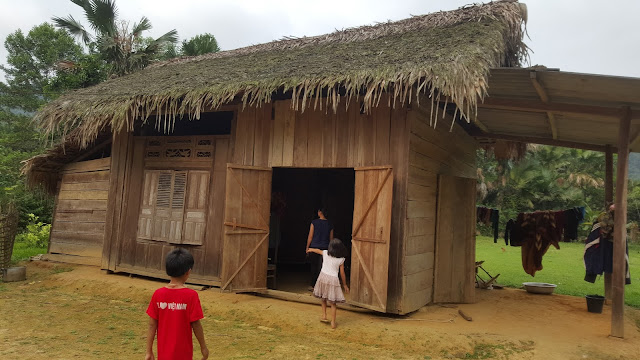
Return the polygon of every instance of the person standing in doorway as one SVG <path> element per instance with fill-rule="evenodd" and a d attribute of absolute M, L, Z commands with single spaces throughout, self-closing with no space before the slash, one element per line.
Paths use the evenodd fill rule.
<path fill-rule="evenodd" d="M 322 264 L 323 260 L 322 255 L 313 252 L 309 252 L 310 247 L 321 250 L 328 250 L 330 241 L 333 239 L 333 226 L 326 216 L 327 214 L 325 208 L 321 208 L 317 210 L 318 219 L 312 220 L 310 227 L 305 252 L 308 254 L 311 267 L 310 281 L 308 290 L 313 291 L 314 286 L 322 268 Z"/>

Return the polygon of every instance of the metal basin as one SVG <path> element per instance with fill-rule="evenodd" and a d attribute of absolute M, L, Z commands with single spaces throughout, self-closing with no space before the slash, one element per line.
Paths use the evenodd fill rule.
<path fill-rule="evenodd" d="M 523 286 L 527 292 L 531 293 L 540 294 L 552 294 L 557 286 L 556 284 L 543 283 L 535 282 L 524 282 Z"/>

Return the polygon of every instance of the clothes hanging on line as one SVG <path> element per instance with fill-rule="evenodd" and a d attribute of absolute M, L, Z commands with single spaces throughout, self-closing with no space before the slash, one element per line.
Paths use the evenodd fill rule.
<path fill-rule="evenodd" d="M 494 238 L 494 243 L 497 243 L 499 228 L 499 210 L 485 207 L 478 207 L 476 212 L 477 216 L 477 222 L 483 223 L 483 224 L 487 225 L 491 224 L 493 232 Z"/>
<path fill-rule="evenodd" d="M 609 212 L 601 213 L 594 223 L 592 229 L 585 242 L 585 246 L 583 258 L 585 269 L 585 281 L 594 283 L 598 275 L 605 273 L 613 273 L 613 223 L 613 214 Z M 629 267 L 628 242 L 626 245 L 625 264 L 626 262 L 625 280 L 625 284 L 630 284 L 631 282 Z"/>
<path fill-rule="evenodd" d="M 555 223 L 554 223 L 557 228 L 554 233 L 558 241 L 558 242 L 563 241 L 577 240 L 578 227 L 585 217 L 585 207 L 575 207 L 575 208 L 559 211 L 549 211 L 554 214 Z M 523 238 L 522 224 L 516 220 L 510 219 L 507 223 L 505 230 L 505 244 L 513 246 L 522 246 Z M 531 213 L 521 213 L 524 214 L 533 214 Z"/>
<path fill-rule="evenodd" d="M 564 241 L 568 242 L 572 240 L 577 240 L 578 236 L 578 226 L 581 224 L 585 217 L 586 213 L 585 207 L 573 207 L 575 208 L 565 210 L 563 211 L 565 219 L 564 236 Z"/>
<path fill-rule="evenodd" d="M 511 234 L 513 226 L 514 226 L 515 222 L 513 219 L 511 219 L 506 223 L 504 239 L 505 241 L 505 245 L 509 245 L 510 238 L 509 240 L 509 238 Z"/>
<path fill-rule="evenodd" d="M 551 245 L 559 249 L 559 243 L 562 239 L 562 235 L 564 220 L 561 212 L 549 211 L 539 211 L 532 213 L 520 213 L 514 226 L 521 228 L 521 252 L 523 269 L 533 277 L 537 271 L 543 270 L 542 262 L 542 258 Z"/>

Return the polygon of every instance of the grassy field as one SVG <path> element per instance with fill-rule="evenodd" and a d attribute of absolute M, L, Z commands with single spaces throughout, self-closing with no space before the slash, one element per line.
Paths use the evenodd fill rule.
<path fill-rule="evenodd" d="M 477 236 L 476 259 L 485 261 L 483 267 L 492 275 L 500 274 L 497 282 L 510 287 L 521 287 L 523 282 L 544 282 L 558 285 L 555 293 L 579 296 L 584 296 L 590 294 L 604 295 L 604 278 L 599 276 L 594 284 L 584 281 L 585 271 L 583 261 L 584 244 L 580 243 L 560 243 L 560 250 L 550 247 L 542 262 L 544 269 L 536 273 L 535 278 L 525 273 L 522 267 L 520 247 L 505 246 L 503 239 L 499 239 L 497 244 L 493 244 L 493 238 Z M 625 286 L 625 303 L 636 308 L 640 308 L 640 245 L 629 246 L 630 269 L 632 284 Z"/>
<path fill-rule="evenodd" d="M 16 263 L 20 261 L 29 259 L 31 257 L 39 254 L 43 254 L 47 252 L 47 247 L 38 248 L 40 247 L 29 247 L 26 243 L 20 242 L 15 242 L 12 257 L 12 263 Z"/>

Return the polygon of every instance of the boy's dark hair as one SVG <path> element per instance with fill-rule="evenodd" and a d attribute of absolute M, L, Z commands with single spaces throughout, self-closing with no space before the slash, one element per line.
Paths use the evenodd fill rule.
<path fill-rule="evenodd" d="M 194 265 L 194 258 L 186 249 L 182 248 L 177 248 L 167 254 L 165 263 L 166 267 L 166 273 L 171 277 L 180 277 L 187 273 Z"/>
<path fill-rule="evenodd" d="M 328 255 L 329 255 L 336 258 L 346 258 L 348 254 L 348 252 L 345 245 L 344 244 L 341 240 L 337 238 L 333 238 L 330 242 L 329 244 L 328 251 Z"/>

